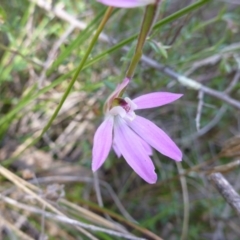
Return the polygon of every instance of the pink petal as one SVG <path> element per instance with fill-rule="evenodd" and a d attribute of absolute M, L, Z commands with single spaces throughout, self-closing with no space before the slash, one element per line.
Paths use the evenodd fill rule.
<path fill-rule="evenodd" d="M 111 148 L 112 142 L 112 138 L 113 124 L 114 120 L 113 117 L 110 117 L 105 120 L 102 123 L 98 128 L 94 136 L 94 140 L 92 154 L 92 170 L 95 171 L 101 166 L 106 159 L 108 155 Z"/>
<path fill-rule="evenodd" d="M 132 129 L 150 145 L 164 155 L 165 155 L 177 161 L 181 161 L 182 159 L 182 153 L 180 149 L 177 146 L 170 138 L 167 134 L 155 125 L 155 124 L 148 120 L 139 116 L 135 116 L 137 117 L 131 122 L 129 120 L 128 124 Z"/>
<path fill-rule="evenodd" d="M 144 95 L 140 96 L 134 99 L 133 102 L 137 105 L 137 109 L 142 109 L 158 107 L 172 102 L 180 98 L 184 94 L 179 94 L 164 92 L 153 92 L 155 93 L 151 93 Z"/>
<path fill-rule="evenodd" d="M 110 110 L 110 107 L 114 98 L 118 97 L 120 93 L 121 93 L 124 88 L 126 88 L 129 83 L 130 79 L 129 78 L 125 78 L 122 83 L 118 84 L 116 88 L 108 98 L 106 101 L 104 108 L 104 110 L 105 112 Z"/>
<path fill-rule="evenodd" d="M 97 0 L 97 1 L 109 6 L 124 8 L 131 8 L 141 6 L 147 5 L 155 2 L 155 0 Z"/>
<path fill-rule="evenodd" d="M 113 149 L 119 159 L 121 157 L 121 153 L 118 148 L 116 143 L 113 143 Z"/>
<path fill-rule="evenodd" d="M 155 168 L 145 149 L 142 144 L 142 140 L 127 126 L 125 121 L 118 117 L 116 120 L 116 124 L 114 124 L 114 142 L 116 142 L 118 150 L 119 150 L 127 162 L 136 173 L 147 182 L 151 184 L 155 183 L 157 180 L 157 176 L 154 170 Z"/>
<path fill-rule="evenodd" d="M 141 138 L 138 139 L 140 140 L 143 147 L 147 155 L 151 156 L 153 152 L 151 146 L 147 143 Z"/>
<path fill-rule="evenodd" d="M 113 91 L 113 95 L 115 95 L 115 97 L 119 96 L 120 92 L 129 84 L 130 80 L 129 78 L 125 78 L 122 83 L 118 84 L 114 92 Z"/>
<path fill-rule="evenodd" d="M 139 138 L 139 140 L 140 140 L 143 147 L 147 155 L 151 156 L 152 154 L 152 149 L 150 145 L 146 143 L 143 139 Z M 119 159 L 121 157 L 121 153 L 118 148 L 116 143 L 113 143 L 112 148 L 113 146 L 113 149 Z"/>

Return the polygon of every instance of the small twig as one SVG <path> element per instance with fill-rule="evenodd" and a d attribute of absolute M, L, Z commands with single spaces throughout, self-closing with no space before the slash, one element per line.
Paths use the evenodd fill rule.
<path fill-rule="evenodd" d="M 97 172 L 94 172 L 93 175 L 94 177 L 93 178 L 94 186 L 97 198 L 98 204 L 101 208 L 102 207 L 104 206 L 103 204 L 102 195 L 101 197 L 101 192 L 100 188 L 98 175 Z"/>
<path fill-rule="evenodd" d="M 27 61 L 33 63 L 31 64 L 36 64 L 34 65 L 42 67 L 44 66 L 44 62 L 43 64 L 39 59 L 34 58 L 34 59 L 27 56 L 23 54 L 17 50 L 12 48 L 7 47 L 1 43 L 0 44 L 0 49 L 3 49 L 4 51 L 8 51 L 15 55 L 18 55 Z"/>
<path fill-rule="evenodd" d="M 140 226 L 136 224 L 136 220 L 133 219 L 129 214 L 124 207 L 116 194 L 112 188 L 108 183 L 101 180 L 99 180 L 99 183 L 107 189 L 112 197 L 115 203 L 119 209 L 122 214 L 128 221 L 123 221 L 129 226 L 139 231 L 150 238 L 150 239 L 161 240 L 162 240 L 162 238 L 145 228 L 141 227 Z M 38 178 L 37 182 L 42 183 L 57 182 L 62 183 L 76 181 L 85 182 L 89 182 L 93 183 L 93 179 L 88 177 L 70 176 L 49 176 L 51 177 L 46 177 Z M 62 198 L 60 201 L 64 204 L 70 205 L 73 207 L 73 205 Z M 82 208 L 81 209 L 81 213 L 86 214 L 87 210 Z M 36 180 L 32 180 L 31 183 L 36 183 Z M 92 214 L 96 216 L 95 214 L 90 212 Z M 107 220 L 103 219 L 101 221 L 105 220 L 106 221 Z M 79 206 L 78 206 L 79 209 L 81 207 Z M 76 207 L 77 206 L 74 206 L 75 209 Z M 121 219 L 118 220 L 122 221 Z M 119 229 L 120 228 L 116 229 L 119 230 Z"/>
<path fill-rule="evenodd" d="M 234 99 L 222 92 L 209 88 L 194 80 L 179 74 L 170 68 L 159 63 L 145 56 L 141 57 L 144 61 L 144 62 L 165 74 L 166 75 L 172 78 L 178 82 L 182 85 L 193 90 L 200 91 L 201 89 L 204 93 L 221 100 L 239 109 L 240 109 L 240 101 L 238 101 Z"/>
<path fill-rule="evenodd" d="M 0 165 L 0 174 L 2 174 L 4 176 L 19 188 L 23 190 L 23 191 L 31 196 L 37 200 L 41 203 L 46 207 L 56 213 L 62 216 L 65 216 L 62 212 L 57 209 L 44 199 L 41 197 L 36 193 L 29 188 L 27 187 L 36 187 L 34 186 L 33 186 L 29 183 L 19 177 L 7 169 Z M 88 237 L 93 240 L 97 240 L 98 239 L 84 229 L 79 226 L 76 226 L 78 230 Z M 38 189 L 37 187 L 36 189 Z"/>
<path fill-rule="evenodd" d="M 200 128 L 200 120 L 201 110 L 203 105 L 203 101 L 201 101 L 201 97 L 202 99 L 204 93 L 201 90 L 199 93 L 199 103 L 197 110 L 197 112 L 196 123 L 198 132 L 193 134 L 185 139 L 182 140 L 183 142 L 195 139 L 204 135 L 212 129 L 221 119 L 225 113 L 227 109 L 227 106 L 222 106 L 219 110 L 215 117 L 205 126 L 201 129 L 198 129 L 199 126 Z M 225 94 L 229 94 L 231 92 L 238 82 L 240 77 L 240 71 L 237 71 L 233 79 L 227 88 L 224 92 Z M 200 95 L 201 93 L 203 95 L 201 96 Z"/>
<path fill-rule="evenodd" d="M 240 214 L 240 197 L 239 195 L 229 183 L 224 177 L 221 173 L 211 173 L 208 178 L 214 183 L 218 191 L 228 203 L 238 214 L 239 216 Z"/>
<path fill-rule="evenodd" d="M 205 93 L 211 96 L 219 99 L 239 109 L 240 109 L 240 102 L 230 97 L 226 94 L 222 92 L 209 88 L 201 84 L 194 80 L 180 74 L 176 72 L 167 66 L 163 65 L 152 59 L 148 57 L 143 55 L 141 61 L 154 68 L 160 71 L 164 74 L 170 77 L 175 80 L 179 83 L 184 86 L 192 89 L 198 91 L 202 90 Z M 88 26 L 85 23 L 81 22 L 69 14 L 65 11 L 61 9 L 56 7 L 52 9 L 50 4 L 43 0 L 28 0 L 35 3 L 40 7 L 53 14 L 63 20 L 80 29 L 84 29 Z M 118 42 L 114 39 L 110 39 L 106 34 L 101 33 L 99 37 L 100 40 L 109 43 L 114 43 Z M 226 47 L 222 52 L 235 51 L 240 48 L 240 43 L 235 43 L 230 46 Z M 121 49 L 128 52 L 130 48 L 126 46 Z"/>
<path fill-rule="evenodd" d="M 99 182 L 98 174 L 99 173 L 95 172 L 93 174 L 93 183 L 95 191 L 97 197 L 98 205 L 103 208 L 104 206 L 102 198 L 100 185 Z M 104 215 L 108 220 L 112 220 L 111 219 L 109 215 L 105 213 Z"/>
<path fill-rule="evenodd" d="M 183 224 L 182 229 L 181 240 L 187 240 L 189 221 L 189 198 L 187 184 L 185 175 L 180 177 L 180 182 L 181 184 L 183 197 L 184 213 Z M 183 169 L 181 163 L 179 162 L 177 162 L 177 167 L 179 174 L 181 174 L 183 173 Z"/>
<path fill-rule="evenodd" d="M 34 3 L 38 5 L 38 6 L 42 8 L 46 11 L 69 23 L 73 26 L 79 29 L 85 29 L 87 26 L 87 24 L 83 22 L 80 21 L 70 14 L 68 13 L 64 10 L 58 7 L 53 7 L 51 4 L 44 0 L 29 0 L 29 1 Z M 99 37 L 99 39 L 106 42 L 110 42 L 110 40 L 106 34 L 101 33 Z"/>
<path fill-rule="evenodd" d="M 196 121 L 196 126 L 198 133 L 200 130 L 200 121 L 202 112 L 203 102 L 204 92 L 200 90 L 198 96 L 199 101 L 197 109 L 197 113 L 195 121 Z"/>
<path fill-rule="evenodd" d="M 26 30 L 25 28 L 26 40 L 24 42 L 24 47 L 29 48 L 31 43 L 32 43 L 33 32 L 34 26 L 34 18 L 35 8 L 35 4 L 30 4 L 29 9 L 28 8 L 29 13 L 26 25 L 25 24 Z"/>
<path fill-rule="evenodd" d="M 59 182 L 63 183 L 66 182 L 89 182 L 93 183 L 93 179 L 89 177 L 71 176 L 48 176 L 50 177 L 46 177 L 38 178 L 37 181 L 33 180 L 32 179 L 31 183 L 35 183 L 39 182 L 40 183 Z M 106 188 L 109 193 L 111 196 L 114 202 L 123 216 L 127 219 L 132 222 L 137 223 L 137 222 L 127 211 L 122 204 L 117 195 L 112 188 L 107 182 L 100 180 L 99 181 L 100 185 L 101 185 Z"/>
<path fill-rule="evenodd" d="M 204 135 L 208 132 L 214 127 L 217 125 L 224 115 L 226 112 L 227 108 L 226 104 L 219 109 L 217 113 L 214 117 L 207 125 L 202 128 L 197 132 L 192 134 L 193 135 L 188 136 L 185 138 L 181 139 L 181 142 L 184 143 L 188 143 L 188 142 L 200 137 Z"/>
<path fill-rule="evenodd" d="M 96 223 L 102 226 L 102 227 L 109 228 L 109 229 L 121 232 L 122 231 L 126 233 L 127 233 L 123 227 L 118 224 L 118 225 L 102 217 L 91 211 L 73 203 L 68 201 L 64 199 L 60 199 L 59 203 L 60 203 L 63 205 L 68 207 L 68 209 L 71 209 L 75 211 L 73 212 L 79 212 L 85 219 L 89 220 L 93 223 Z"/>
<path fill-rule="evenodd" d="M 67 217 L 60 215 L 53 214 L 49 212 L 27 205 L 20 203 L 19 202 L 15 200 L 4 196 L 0 194 L 0 199 L 9 204 L 17 207 L 20 209 L 24 209 L 24 210 L 32 212 L 38 214 L 43 215 L 47 218 L 53 219 L 53 220 L 64 223 L 72 225 L 77 226 L 88 229 L 92 231 L 97 231 L 106 233 L 113 236 L 122 237 L 127 239 L 136 240 L 145 240 L 144 238 L 140 238 L 123 233 L 111 230 L 93 225 L 84 223 Z"/>
<path fill-rule="evenodd" d="M 18 229 L 19 228 L 13 225 L 13 224 L 9 222 L 5 219 L 2 217 L 0 219 L 0 227 L 4 226 L 10 229 L 12 229 L 10 230 L 14 232 L 21 238 L 19 239 L 26 240 L 33 240 L 33 238 L 25 234 L 25 233 Z M 2 216 L 2 214 L 0 215 Z"/>
<path fill-rule="evenodd" d="M 224 210 L 222 211 L 221 218 L 223 219 L 219 219 L 219 221 L 216 228 L 215 232 L 214 232 L 212 240 L 219 240 L 220 237 L 223 236 L 223 230 L 226 225 L 225 221 L 223 220 L 227 219 L 230 213 L 231 208 L 230 207 L 228 204 L 226 204 Z M 236 179 L 234 186 L 234 188 L 239 188 L 240 177 L 240 173 Z M 240 164 L 240 160 L 238 160 L 239 162 Z"/>
<path fill-rule="evenodd" d="M 224 92 L 227 94 L 229 94 L 234 88 L 238 82 L 240 78 L 240 70 L 238 70 L 235 75 L 233 79 L 227 88 Z"/>
<path fill-rule="evenodd" d="M 44 233 L 45 231 L 45 212 L 46 208 L 44 205 L 42 211 L 43 213 L 41 217 L 41 233 L 40 237 L 41 235 L 41 240 L 44 239 L 45 235 Z"/>
<path fill-rule="evenodd" d="M 218 166 L 215 167 L 211 169 L 206 172 L 207 174 L 216 173 L 223 173 L 228 172 L 236 168 L 239 168 L 240 166 L 240 160 L 235 160 L 237 161 L 230 162 L 230 163 Z"/>
<path fill-rule="evenodd" d="M 38 87 L 40 90 L 43 86 L 44 80 L 46 76 L 47 69 L 51 66 L 57 55 L 57 52 L 60 47 L 64 42 L 66 39 L 72 32 L 75 28 L 75 26 L 71 25 L 70 26 L 63 34 L 55 43 L 52 48 L 49 52 L 47 60 L 44 62 L 44 66 L 40 76 L 38 80 Z"/>

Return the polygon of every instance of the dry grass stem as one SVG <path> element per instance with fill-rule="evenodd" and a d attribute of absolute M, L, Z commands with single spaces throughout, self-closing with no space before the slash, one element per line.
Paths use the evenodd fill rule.
<path fill-rule="evenodd" d="M 239 195 L 229 183 L 221 173 L 212 173 L 209 175 L 209 179 L 213 182 L 216 187 L 218 191 L 222 196 L 235 211 L 240 215 L 240 197 Z"/>

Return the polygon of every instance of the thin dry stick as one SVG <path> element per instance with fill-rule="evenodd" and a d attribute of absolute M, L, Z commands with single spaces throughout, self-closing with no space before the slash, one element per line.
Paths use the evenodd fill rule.
<path fill-rule="evenodd" d="M 2 49 L 6 51 L 11 52 L 12 54 L 21 56 L 21 57 L 29 62 L 30 62 L 35 65 L 37 66 L 44 67 L 44 64 L 38 59 L 33 59 L 30 57 L 26 56 L 17 50 L 12 48 L 9 48 L 4 45 L 1 42 L 0 45 L 0 49 Z"/>
<path fill-rule="evenodd" d="M 198 133 L 200 130 L 200 121 L 202 112 L 203 102 L 204 92 L 200 90 L 198 96 L 199 101 L 197 109 L 196 122 L 196 126 Z"/>
<path fill-rule="evenodd" d="M 14 226 L 18 228 L 19 229 L 21 229 L 25 222 L 26 224 L 27 222 L 27 220 L 30 214 L 29 212 L 28 214 L 20 215 L 16 216 L 16 220 L 14 224 Z M 4 192 L 3 195 L 5 195 Z M 14 212 L 13 215 L 15 214 Z"/>
<path fill-rule="evenodd" d="M 21 238 L 19 239 L 26 240 L 34 240 L 33 238 L 27 235 L 23 232 L 21 231 L 15 226 L 11 223 L 6 220 L 7 219 L 1 218 L 0 221 L 0 226 L 3 225 L 4 225 L 8 228 L 9 228 L 14 232 Z"/>
<path fill-rule="evenodd" d="M 44 240 L 45 234 L 44 235 L 45 232 L 45 213 L 44 215 L 45 211 L 45 205 L 44 205 L 42 210 L 43 212 L 42 216 L 41 217 L 41 236 L 40 234 L 42 240 L 43 238 Z"/>
<path fill-rule="evenodd" d="M 97 198 L 98 204 L 100 207 L 103 207 L 103 202 L 101 194 L 101 188 L 100 190 L 99 180 L 97 172 L 95 172 L 93 173 L 94 179 L 93 177 L 94 186 Z"/>
<path fill-rule="evenodd" d="M 203 103 L 203 99 L 204 91 L 203 93 L 200 89 L 198 99 L 199 97 L 199 104 L 197 110 L 196 122 L 197 128 L 197 132 L 193 134 L 185 139 L 182 139 L 183 142 L 187 140 L 187 142 L 191 141 L 198 137 L 202 136 L 212 129 L 221 119 L 225 113 L 227 109 L 227 107 L 226 106 L 222 106 L 219 110 L 214 118 L 205 126 L 201 129 L 200 128 L 200 119 Z M 240 70 L 238 70 L 234 76 L 233 80 L 231 81 L 229 85 L 224 92 L 226 94 L 230 94 L 238 82 L 240 77 Z"/>
<path fill-rule="evenodd" d="M 1 199 L 5 202 L 16 207 L 20 209 L 23 209 L 30 212 L 38 214 L 43 215 L 47 218 L 50 218 L 56 221 L 57 221 L 72 225 L 77 226 L 88 229 L 93 231 L 97 231 L 106 233 L 113 236 L 122 237 L 127 239 L 136 240 L 145 240 L 144 238 L 140 238 L 133 236 L 124 233 L 118 232 L 104 228 L 99 227 L 94 225 L 84 223 L 61 215 L 52 214 L 52 213 L 27 205 L 20 203 L 17 201 L 8 197 L 6 197 L 0 194 L 0 199 Z"/>
<path fill-rule="evenodd" d="M 50 176 L 48 177 L 38 178 L 38 180 L 40 183 L 57 182 L 79 182 L 93 182 L 93 179 L 89 177 L 70 176 Z M 124 217 L 128 220 L 132 222 L 137 223 L 137 222 L 127 211 L 122 204 L 117 195 L 112 188 L 107 182 L 100 180 L 99 179 L 99 183 L 108 190 L 108 191 L 119 210 Z M 33 180 L 30 182 L 36 183 L 38 183 L 34 180 Z"/>
<path fill-rule="evenodd" d="M 33 189 L 37 189 L 38 191 L 38 188 L 29 183 L 28 183 L 11 172 L 2 166 L 0 164 L 0 173 L 8 179 L 25 192 L 36 199 L 45 206 L 47 207 L 54 212 L 62 216 L 66 216 L 64 214 L 54 207 L 49 203 L 42 198 L 26 186 L 30 186 Z M 98 239 L 84 229 L 80 227 L 77 227 L 78 230 L 88 237 L 93 240 L 97 240 Z"/>
<path fill-rule="evenodd" d="M 182 190 L 183 197 L 184 213 L 183 224 L 182 231 L 181 240 L 187 240 L 188 231 L 189 219 L 189 198 L 187 185 L 186 178 L 184 175 L 180 177 L 180 179 Z M 177 162 L 177 167 L 179 174 L 181 174 L 183 173 L 183 169 L 181 163 L 182 162 Z"/>
<path fill-rule="evenodd" d="M 69 23 L 73 26 L 79 29 L 85 29 L 87 26 L 87 24 L 80 21 L 76 19 L 76 18 L 59 7 L 54 7 L 53 9 L 51 5 L 49 2 L 42 0 L 29 0 L 29 1 L 34 3 L 48 12 Z M 106 42 L 110 42 L 108 36 L 102 33 L 101 33 L 99 37 L 99 39 Z"/>
<path fill-rule="evenodd" d="M 111 222 L 89 210 L 82 207 L 78 205 L 72 203 L 64 199 L 60 199 L 59 202 L 72 209 L 76 212 L 78 211 L 79 212 L 83 215 L 85 216 L 85 218 L 90 220 L 93 222 L 97 223 L 97 224 L 111 229 L 117 231 L 121 231 L 124 229 L 118 225 Z"/>
<path fill-rule="evenodd" d="M 228 203 L 238 214 L 239 216 L 240 214 L 240 197 L 239 195 L 229 183 L 224 177 L 221 173 L 211 173 L 209 176 L 209 178 L 214 184 L 218 191 Z"/>
<path fill-rule="evenodd" d="M 211 121 L 205 126 L 199 130 L 200 131 L 194 133 L 189 136 L 185 137 L 186 138 L 181 139 L 182 144 L 187 143 L 194 140 L 195 139 L 204 135 L 211 130 L 211 129 L 217 125 L 222 118 L 226 112 L 227 110 L 227 106 L 225 105 L 223 105 L 218 111 L 217 113 Z"/>
<path fill-rule="evenodd" d="M 99 206 L 103 208 L 104 206 L 102 198 L 101 191 L 100 187 L 99 180 L 97 172 L 94 172 L 93 175 L 94 188 L 96 193 L 98 204 Z M 112 220 L 111 219 L 109 215 L 105 213 L 104 215 L 108 220 Z"/>
<path fill-rule="evenodd" d="M 42 183 L 55 182 L 69 182 L 74 181 L 93 182 L 93 179 L 88 177 L 67 176 L 66 176 L 52 176 L 48 177 L 38 178 L 38 180 L 37 182 Z M 130 220 L 126 221 L 123 221 L 125 223 L 129 226 L 137 230 L 152 239 L 158 240 L 162 240 L 163 239 L 152 232 L 145 228 L 140 226 L 135 223 L 136 221 L 131 222 Z M 100 180 L 99 182 L 105 187 L 106 187 L 116 204 L 119 208 L 121 205 L 121 203 L 117 196 L 109 184 L 105 182 Z M 60 199 L 60 203 L 61 201 L 63 204 L 67 203 L 66 205 L 70 206 L 71 203 L 70 203 L 63 199 Z M 122 210 L 120 209 L 121 212 L 124 209 L 125 210 L 122 205 Z M 124 217 L 128 219 L 125 215 L 123 213 Z M 122 221 L 120 218 L 119 220 Z M 33 181 L 34 182 L 36 182 L 37 181 Z M 127 214 L 127 213 L 128 212 L 124 213 Z"/>
<path fill-rule="evenodd" d="M 230 208 L 229 204 L 226 203 L 224 210 L 222 211 L 221 218 L 218 223 L 215 231 L 213 235 L 212 240 L 219 240 L 219 237 L 220 239 L 222 235 L 223 237 L 223 230 L 226 225 L 225 218 L 226 220 L 229 216 L 231 208 Z M 240 178 L 240 174 L 239 174 L 235 181 L 234 188 L 239 188 Z M 238 160 L 239 162 L 240 164 L 240 160 Z"/>
<path fill-rule="evenodd" d="M 207 94 L 211 96 L 219 99 L 239 109 L 240 109 L 240 102 L 230 97 L 226 94 L 222 92 L 209 88 L 194 80 L 186 77 L 180 74 L 179 74 L 167 66 L 165 66 L 143 55 L 142 60 L 150 66 L 156 69 L 157 69 L 166 75 L 170 77 L 175 80 L 182 85 L 193 90 L 200 91 L 200 90 Z"/>
<path fill-rule="evenodd" d="M 232 91 L 238 82 L 240 78 L 240 70 L 238 70 L 235 75 L 233 79 L 227 88 L 224 92 L 228 94 Z"/>
<path fill-rule="evenodd" d="M 230 97 L 223 92 L 217 91 L 213 89 L 207 87 L 194 80 L 180 74 L 176 72 L 167 66 L 163 65 L 152 59 L 144 55 L 143 54 L 141 61 L 154 68 L 160 71 L 164 74 L 175 80 L 182 85 L 188 88 L 198 91 L 202 91 L 207 94 L 211 96 L 219 99 L 239 109 L 240 109 L 240 102 Z M 87 25 L 85 23 L 81 22 L 69 14 L 65 11 L 61 9 L 56 7 L 57 8 L 52 9 L 50 4 L 43 0 L 29 0 L 30 2 L 34 2 L 40 7 L 53 14 L 59 18 L 69 23 L 77 28 L 81 29 L 85 29 Z M 109 43 L 117 43 L 116 39 L 110 39 L 106 34 L 100 33 L 99 40 Z M 235 51 L 240 48 L 240 44 L 236 43 L 231 45 L 233 46 L 227 47 L 228 51 Z M 126 46 L 121 49 L 128 52 L 130 48 Z"/>
<path fill-rule="evenodd" d="M 89 210 L 77 205 L 70 202 L 65 199 L 62 198 L 58 200 L 58 203 L 61 203 L 66 206 L 74 210 L 75 213 L 82 216 L 83 217 L 104 227 L 109 228 L 116 231 L 122 231 L 123 229 L 122 227 L 111 222 Z M 83 178 L 75 176 L 53 176 L 51 177 L 45 177 L 37 179 L 37 178 L 31 181 L 32 182 L 37 184 L 42 183 L 51 183 L 62 182 L 66 183 L 67 182 L 91 182 L 87 180 L 91 178 Z M 19 229 L 26 220 L 26 216 L 22 215 L 20 219 L 15 224 Z M 8 191 L 1 192 L 3 193 L 1 194 L 5 196 L 7 195 L 14 191 L 15 191 L 16 187 L 13 187 L 8 189 Z"/>
<path fill-rule="evenodd" d="M 240 166 L 240 160 L 238 160 L 240 159 L 236 160 L 227 164 L 222 165 L 214 167 L 206 172 L 208 174 L 215 173 L 219 172 L 217 173 L 225 173 L 233 170 L 234 169 L 239 168 Z"/>
<path fill-rule="evenodd" d="M 5 176 L 5 177 L 11 181 L 17 186 L 38 200 L 43 204 L 54 212 L 62 216 L 66 216 L 58 210 L 46 201 L 40 197 L 34 192 L 30 190 L 31 189 L 35 189 L 33 190 L 38 191 L 40 190 L 35 186 L 25 181 L 14 174 L 12 173 L 8 170 L 0 165 L 0 173 Z M 162 239 L 146 229 L 142 229 L 142 228 L 130 222 L 129 221 L 129 225 L 138 230 L 149 236 L 150 236 L 154 239 L 158 240 L 162 240 Z M 90 236 L 87 236 L 91 239 L 97 240 L 97 239 L 85 230 L 76 225 L 77 229 L 82 231 L 83 230 Z M 27 185 L 30 189 L 29 189 L 26 187 Z"/>
<path fill-rule="evenodd" d="M 60 47 L 64 42 L 68 36 L 72 33 L 75 28 L 73 25 L 70 25 L 70 26 L 63 34 L 55 43 L 52 48 L 49 52 L 47 60 L 45 61 L 43 69 L 40 76 L 38 80 L 38 87 L 41 88 L 43 87 L 43 83 L 46 76 L 47 69 L 51 66 L 52 63 L 55 59 L 57 55 L 57 52 Z"/>

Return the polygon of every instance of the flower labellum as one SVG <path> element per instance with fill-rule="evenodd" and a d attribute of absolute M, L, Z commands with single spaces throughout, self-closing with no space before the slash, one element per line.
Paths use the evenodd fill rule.
<path fill-rule="evenodd" d="M 113 0 L 96 0 L 99 2 L 108 6 L 123 8 L 132 8 L 136 7 L 143 6 L 150 4 L 152 4 L 156 2 L 156 0 Z"/>
<path fill-rule="evenodd" d="M 155 92 L 140 96 L 132 100 L 126 97 L 124 98 L 121 97 L 123 91 L 129 83 L 129 79 L 126 78 L 109 97 L 106 102 L 104 107 L 105 115 L 105 119 L 96 131 L 94 138 L 92 154 L 92 170 L 95 171 L 99 169 L 106 159 L 112 147 L 118 157 L 123 156 L 132 169 L 142 178 L 151 185 L 157 181 L 157 177 L 153 163 L 150 157 L 152 154 L 152 147 L 164 155 L 176 161 L 182 161 L 182 152 L 165 132 L 159 128 L 152 122 L 135 114 L 135 110 L 158 107 L 172 102 L 180 98 L 183 94 L 179 94 L 164 92 Z"/>

